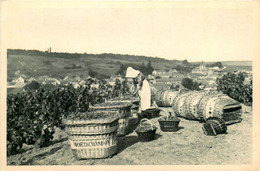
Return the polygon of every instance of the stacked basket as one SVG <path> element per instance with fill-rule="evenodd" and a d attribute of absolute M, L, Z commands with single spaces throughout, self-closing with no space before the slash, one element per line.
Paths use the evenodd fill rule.
<path fill-rule="evenodd" d="M 129 118 L 129 123 L 130 127 L 132 125 L 136 125 L 138 122 L 138 112 L 140 104 L 140 100 L 139 99 L 135 97 L 123 96 L 124 97 L 119 97 L 108 100 L 111 102 L 125 102 L 130 103 L 132 104 L 131 109 L 130 115 Z"/>
<path fill-rule="evenodd" d="M 110 157 L 117 152 L 117 142 L 116 135 L 118 127 L 118 116 L 116 113 L 110 114 L 108 117 L 107 113 L 101 112 L 88 112 L 82 113 L 80 117 L 67 118 L 63 121 L 66 126 L 66 131 L 69 135 L 69 140 L 71 147 L 72 151 L 76 158 L 80 159 L 97 158 L 105 158 Z M 87 118 L 91 115 L 97 117 L 93 119 Z"/>
<path fill-rule="evenodd" d="M 127 134 L 128 133 L 129 125 L 129 118 L 131 113 L 131 109 L 132 103 L 126 102 L 120 101 L 122 102 L 114 101 L 110 101 L 103 103 L 95 105 L 96 106 L 90 106 L 91 110 L 100 111 L 104 111 L 110 113 L 117 113 L 119 116 L 119 126 L 117 134 L 118 136 L 122 136 Z"/>

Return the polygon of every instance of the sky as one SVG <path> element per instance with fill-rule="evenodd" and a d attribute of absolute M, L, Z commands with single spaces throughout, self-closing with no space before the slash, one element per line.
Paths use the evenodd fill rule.
<path fill-rule="evenodd" d="M 6 48 L 19 49 L 35 49 L 43 51 L 50 47 L 56 52 L 87 53 L 114 53 L 121 54 L 140 55 L 182 60 L 186 59 L 189 61 L 211 61 L 252 60 L 256 54 L 256 49 L 259 44 L 259 14 L 253 4 L 239 3 L 200 3 L 196 4 L 192 3 L 188 3 L 184 4 L 180 2 L 151 4 L 131 3 L 121 5 L 108 3 L 104 4 L 78 3 L 53 3 L 50 1 L 39 3 L 24 2 L 21 6 L 20 2 L 7 1 L 2 2 L 2 32 L 3 42 Z"/>

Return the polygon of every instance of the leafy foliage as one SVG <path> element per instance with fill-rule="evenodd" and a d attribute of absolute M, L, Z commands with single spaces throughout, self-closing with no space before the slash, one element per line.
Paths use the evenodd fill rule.
<path fill-rule="evenodd" d="M 135 65 L 129 64 L 123 65 L 122 63 L 118 71 L 117 70 L 117 74 L 119 74 L 123 76 L 125 76 L 126 73 L 125 73 L 128 67 L 130 66 L 138 70 L 144 74 L 145 75 L 153 74 L 151 73 L 154 71 L 154 67 L 153 69 L 152 65 L 150 60 L 145 67 L 145 64 L 143 63 L 140 65 Z"/>
<path fill-rule="evenodd" d="M 208 67 L 216 67 L 223 68 L 223 66 L 221 62 L 216 62 L 211 64 L 205 65 Z"/>
<path fill-rule="evenodd" d="M 245 83 L 246 74 L 242 72 L 238 72 L 240 73 L 228 73 L 224 75 L 220 78 L 217 78 L 216 82 L 217 84 L 217 89 L 228 95 L 230 97 L 240 102 L 247 103 L 251 103 L 252 101 L 252 79 L 250 79 L 250 81 Z"/>
<path fill-rule="evenodd" d="M 22 147 L 24 143 L 30 145 L 35 145 L 41 147 L 48 146 L 53 138 L 55 131 L 54 127 L 64 128 L 62 121 L 64 117 L 65 117 L 88 111 L 90 103 L 92 105 L 103 102 L 107 99 L 125 95 L 128 93 L 127 83 L 118 81 L 114 87 L 108 84 L 103 80 L 98 81 L 98 89 L 90 86 L 95 82 L 91 79 L 86 82 L 87 85 L 75 88 L 71 85 L 61 87 L 57 87 L 53 90 L 46 90 L 40 87 L 34 91 L 30 91 L 14 94 L 8 94 L 7 99 L 7 154 L 10 155 L 15 153 Z"/>
<path fill-rule="evenodd" d="M 199 86 L 202 84 L 195 81 L 192 80 L 194 79 L 187 78 L 183 78 L 181 82 L 182 85 L 186 88 L 192 90 L 200 90 Z"/>
<path fill-rule="evenodd" d="M 32 82 L 24 86 L 24 89 L 28 90 L 26 91 L 31 90 L 35 90 L 39 89 L 41 85 L 36 81 L 33 80 Z"/>

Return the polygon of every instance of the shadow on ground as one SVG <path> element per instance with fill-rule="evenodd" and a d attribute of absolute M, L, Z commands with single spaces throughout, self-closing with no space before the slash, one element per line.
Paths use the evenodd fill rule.
<path fill-rule="evenodd" d="M 117 151 L 118 154 L 125 150 L 127 148 L 133 145 L 139 141 L 137 136 L 126 136 L 122 137 L 118 137 L 118 144 L 117 142 L 118 153 Z"/>

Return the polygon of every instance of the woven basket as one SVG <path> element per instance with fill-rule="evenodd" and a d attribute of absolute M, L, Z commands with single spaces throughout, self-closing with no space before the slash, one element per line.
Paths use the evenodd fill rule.
<path fill-rule="evenodd" d="M 90 106 L 90 110 L 103 111 L 109 111 L 116 112 L 120 115 L 120 119 L 121 118 L 129 117 L 129 116 L 131 113 L 131 108 L 132 104 L 128 102 L 121 102 L 121 103 L 119 106 L 118 103 L 120 102 L 116 101 L 114 102 L 107 102 L 99 104 L 92 106 Z"/>
<path fill-rule="evenodd" d="M 217 134 L 226 133 L 227 129 L 227 127 L 224 120 L 220 118 L 215 117 L 211 117 L 207 119 L 205 123 L 204 123 L 202 128 L 206 136 L 207 135 L 216 136 Z"/>
<path fill-rule="evenodd" d="M 241 109 L 241 105 L 236 101 L 232 99 L 226 95 L 222 94 L 215 94 L 211 95 L 206 95 L 203 97 L 202 98 L 199 104 L 198 113 L 198 114 L 201 118 L 201 120 L 207 120 L 207 118 L 213 117 L 222 118 L 224 119 L 225 117 L 225 121 L 232 121 L 231 118 L 228 117 L 228 115 L 232 115 L 237 117 L 235 118 L 240 118 L 241 114 L 242 114 Z M 233 114 L 228 112 L 225 112 L 225 110 L 228 106 L 232 106 L 238 110 L 233 110 Z M 229 108 L 232 109 L 232 108 L 233 107 Z"/>
<path fill-rule="evenodd" d="M 200 120 L 200 116 L 198 114 L 198 109 L 199 103 L 201 99 L 205 94 L 205 92 L 204 91 L 200 91 L 200 92 L 192 94 L 191 95 L 186 98 L 188 98 L 187 101 L 187 105 L 185 102 L 186 107 L 185 105 L 186 111 L 188 108 L 188 111 L 191 116 L 191 118 L 194 118 L 196 120 Z"/>
<path fill-rule="evenodd" d="M 131 116 L 129 118 L 129 126 L 135 125 L 138 124 L 138 115 L 139 105 L 135 105 L 135 103 L 131 108 Z"/>
<path fill-rule="evenodd" d="M 126 118 L 122 118 L 118 120 L 119 126 L 117 133 L 118 136 L 123 136 L 127 134 L 128 134 L 129 130 L 129 117 L 124 117 Z"/>
<path fill-rule="evenodd" d="M 119 121 L 118 136 L 122 136 L 127 134 L 129 129 L 129 118 L 131 115 L 131 109 L 132 103 L 128 102 L 118 101 L 109 101 L 107 102 L 95 105 L 90 107 L 92 111 L 93 110 L 100 111 L 109 113 L 112 112 L 112 113 L 116 112 L 120 116 Z"/>
<path fill-rule="evenodd" d="M 159 117 L 160 109 L 156 108 L 150 108 L 152 109 L 147 109 L 144 111 L 143 111 L 146 118 L 150 119 L 153 118 Z"/>
<path fill-rule="evenodd" d="M 221 106 L 218 106 L 214 107 L 214 103 L 216 102 L 213 102 L 223 97 L 225 97 L 226 98 L 227 96 L 221 93 L 213 92 L 208 92 L 210 93 L 205 93 L 203 97 L 201 99 L 198 106 L 198 111 L 197 113 L 199 117 L 199 120 L 203 120 L 204 121 L 208 118 L 213 116 L 214 115 L 212 111 L 215 109 L 213 108 L 219 107 Z M 207 108 L 210 111 L 206 112 Z M 219 117 L 221 116 L 217 116 L 215 117 Z"/>
<path fill-rule="evenodd" d="M 137 134 L 140 141 L 143 142 L 151 141 L 155 139 L 156 128 L 151 122 L 151 121 L 145 118 L 141 120 L 139 125 L 135 131 Z M 151 128 L 150 130 L 141 132 L 142 131 L 138 131 L 138 128 L 143 126 L 144 122 L 148 122 L 148 123 Z"/>
<path fill-rule="evenodd" d="M 128 96 L 122 96 L 124 97 L 119 97 L 110 99 L 106 102 L 126 102 L 134 104 L 139 104 L 140 101 L 139 98 Z"/>
<path fill-rule="evenodd" d="M 130 107 L 133 105 L 129 102 L 117 101 L 109 101 L 102 103 L 101 103 L 90 107 L 95 110 L 110 109 L 120 109 L 128 107 Z"/>
<path fill-rule="evenodd" d="M 79 135 L 84 134 L 84 135 L 89 134 L 105 134 L 113 132 L 117 130 L 119 126 L 118 123 L 118 118 L 114 119 L 104 119 L 82 120 L 64 120 L 64 124 L 66 125 L 65 130 L 69 135 L 73 135 L 75 134 Z"/>
<path fill-rule="evenodd" d="M 77 120 L 65 119 L 64 122 L 66 126 L 66 131 L 69 135 L 69 140 L 71 147 L 72 151 L 76 158 L 80 159 L 99 158 L 105 158 L 110 157 L 117 152 L 117 144 L 116 133 L 119 126 L 118 123 L 118 118 L 108 118 L 88 120 Z"/>
<path fill-rule="evenodd" d="M 174 103 L 176 103 L 172 105 L 174 105 L 174 111 L 176 114 L 178 116 L 186 118 L 184 110 L 184 106 L 185 108 L 184 103 L 186 98 L 193 93 L 193 91 L 190 91 L 182 93 L 181 92 L 180 96 L 175 97 L 178 99 L 175 100 L 174 98 Z"/>
<path fill-rule="evenodd" d="M 180 121 L 180 118 L 179 120 L 176 116 L 174 120 L 169 120 L 169 119 L 172 115 L 170 112 L 168 116 L 164 116 L 159 118 L 158 121 L 160 125 L 161 130 L 165 132 L 173 132 L 178 130 L 178 126 Z"/>
<path fill-rule="evenodd" d="M 185 98 L 183 106 L 183 117 L 190 120 L 194 120 L 196 119 L 194 115 L 191 113 L 189 109 L 191 107 L 189 107 L 190 105 L 193 101 L 194 97 L 195 97 L 201 92 L 196 91 L 192 91 L 192 93 Z"/>

